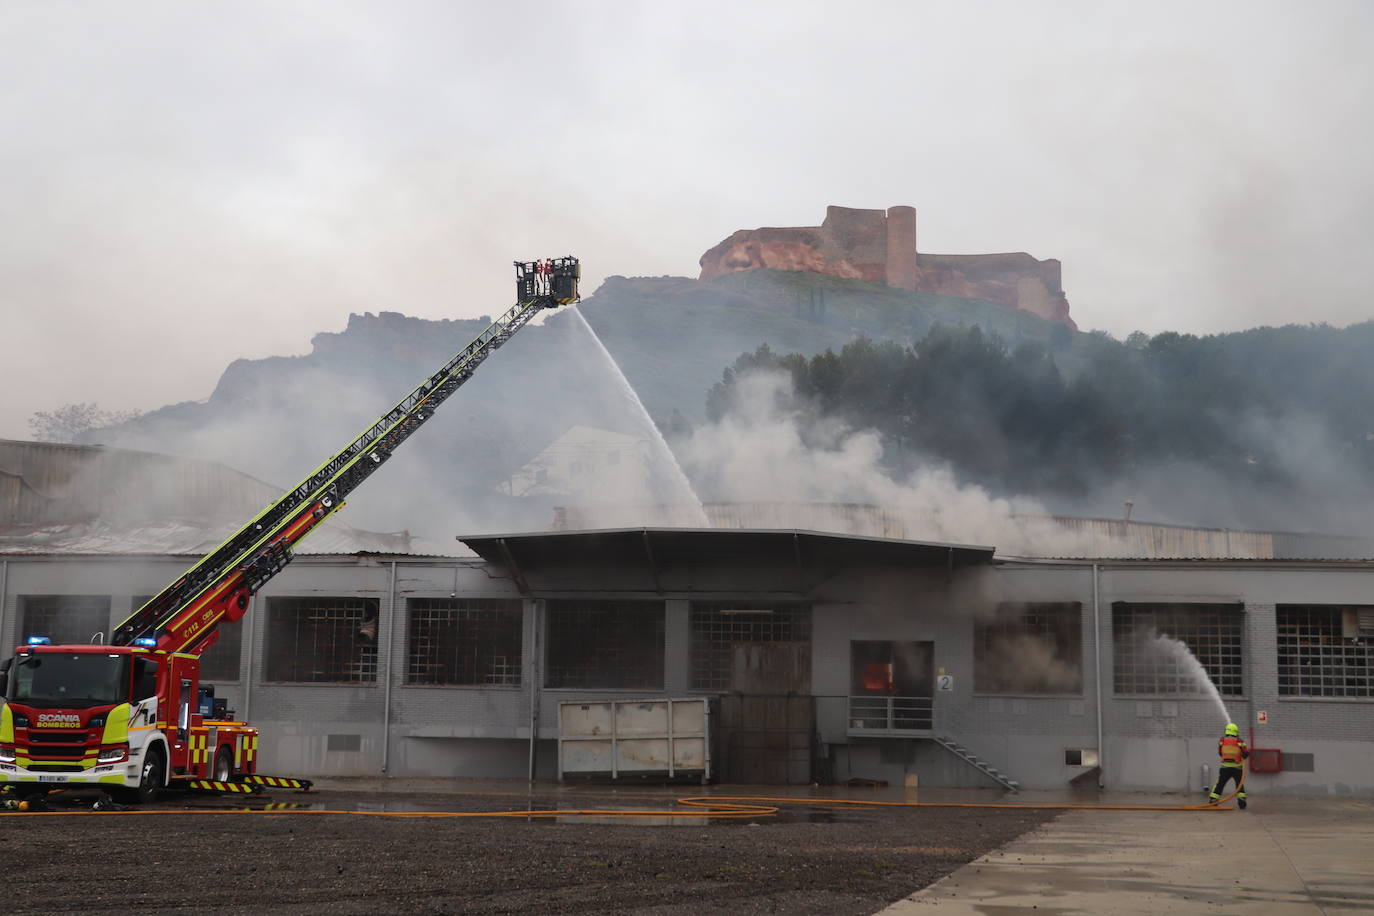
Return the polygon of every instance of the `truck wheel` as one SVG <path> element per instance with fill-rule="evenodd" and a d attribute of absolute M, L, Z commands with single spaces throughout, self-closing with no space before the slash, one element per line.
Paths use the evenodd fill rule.
<path fill-rule="evenodd" d="M 159 744 L 151 748 L 146 752 L 140 774 L 140 783 L 136 789 L 125 789 L 120 794 L 126 803 L 147 804 L 152 802 L 163 785 L 165 769 L 165 753 Z"/>
<path fill-rule="evenodd" d="M 233 768 L 232 753 L 228 747 L 223 747 L 217 754 L 212 772 L 212 778 L 217 781 L 226 782 L 233 777 Z"/>

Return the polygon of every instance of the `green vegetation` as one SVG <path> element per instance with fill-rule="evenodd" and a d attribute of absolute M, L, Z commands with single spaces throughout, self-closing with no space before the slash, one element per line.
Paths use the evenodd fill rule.
<path fill-rule="evenodd" d="M 1363 530 L 1363 512 L 1345 512 L 1374 493 L 1374 322 L 1339 329 L 1323 326 L 1268 328 L 1208 337 L 1163 333 L 1152 338 L 1136 333 L 1124 344 L 1104 335 L 1083 335 L 1076 345 L 1077 372 L 1064 372 L 1048 344 L 1025 340 L 1013 346 L 978 327 L 936 326 L 916 344 L 860 339 L 816 355 L 780 354 L 765 345 L 739 356 L 707 396 L 706 416 L 718 420 L 736 403 L 740 375 L 765 368 L 790 374 L 796 401 L 787 406 L 880 432 L 888 471 L 900 477 L 919 465 L 947 463 L 965 480 L 999 493 L 1032 495 L 1057 504 L 1085 500 L 1105 484 L 1124 481 L 1127 495 L 1137 487 L 1174 486 L 1182 497 L 1204 476 L 1208 511 L 1225 506 L 1226 517 L 1195 522 L 1288 528 L 1330 525 Z"/>
<path fill-rule="evenodd" d="M 737 355 L 766 343 L 778 351 L 814 355 L 864 337 L 907 344 L 923 339 L 934 325 L 977 326 L 1014 346 L 1024 342 L 1039 342 L 1052 350 L 1064 371 L 1076 371 L 1085 361 L 1091 336 L 991 302 L 896 290 L 881 285 L 811 273 L 756 270 L 725 275 L 706 284 L 683 278 L 610 278 L 581 308 L 653 415 L 663 421 L 676 410 L 688 418 L 701 419 L 704 394 Z M 560 315 L 549 319 L 552 327 L 570 318 Z"/>

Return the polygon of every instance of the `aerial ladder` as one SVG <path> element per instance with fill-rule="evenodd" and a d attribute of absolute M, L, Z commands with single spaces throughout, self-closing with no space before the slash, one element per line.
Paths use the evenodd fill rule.
<path fill-rule="evenodd" d="M 260 783 L 271 778 L 256 776 L 257 731 L 243 722 L 217 722 L 195 711 L 199 704 L 199 656 L 218 640 L 220 623 L 241 619 L 254 595 L 292 560 L 293 550 L 306 535 L 343 506 L 346 497 L 386 462 L 398 447 L 432 417 L 436 409 L 472 376 L 481 364 L 539 312 L 579 301 L 580 264 L 576 258 L 567 257 L 516 263 L 516 304 L 364 431 L 114 628 L 109 646 L 51 646 L 35 636 L 6 665 L 0 691 L 7 701 L 0 710 L 0 783 L 18 791 L 54 783 L 66 786 L 90 783 L 106 785 L 144 801 L 168 782 Z M 43 694 L 61 686 L 37 688 L 36 659 L 87 674 L 97 656 L 113 659 L 129 656 L 122 676 L 129 695 L 105 697 L 113 702 L 69 710 Z"/>

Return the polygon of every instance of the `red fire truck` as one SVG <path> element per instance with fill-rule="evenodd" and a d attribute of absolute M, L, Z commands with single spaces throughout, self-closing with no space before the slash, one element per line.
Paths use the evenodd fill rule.
<path fill-rule="evenodd" d="M 217 640 L 219 623 L 241 619 L 252 595 L 290 562 L 294 545 L 341 507 L 346 496 L 372 474 L 490 355 L 541 310 L 578 301 L 579 264 L 573 257 L 516 263 L 517 303 L 359 436 L 117 626 L 108 645 L 53 645 L 41 634 L 33 634 L 0 669 L 0 784 L 15 798 L 42 796 L 56 787 L 101 787 L 122 800 L 147 802 L 163 787 L 206 788 L 219 791 L 247 791 L 256 785 L 309 784 L 257 774 L 258 730 L 232 717 L 199 682 L 200 655 Z"/>

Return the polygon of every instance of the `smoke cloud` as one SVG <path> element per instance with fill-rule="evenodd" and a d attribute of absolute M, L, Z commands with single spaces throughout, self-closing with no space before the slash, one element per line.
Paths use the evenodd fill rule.
<path fill-rule="evenodd" d="M 793 506 L 795 527 L 815 527 L 801 523 L 809 505 L 835 506 L 828 529 L 853 534 L 872 534 L 871 517 L 859 507 L 878 507 L 902 529 L 889 534 L 910 539 L 985 545 L 1013 555 L 1054 556 L 1124 553 L 1127 545 L 1105 545 L 1098 539 L 1076 536 L 1042 517 L 1049 513 L 1035 500 L 998 498 L 979 487 L 959 483 L 952 469 L 938 466 L 921 467 L 903 479 L 894 479 L 882 465 L 883 447 L 876 432 L 852 428 L 838 419 L 817 417 L 795 403 L 789 375 L 777 372 L 755 372 L 741 376 L 734 408 L 715 423 L 704 424 L 675 446 L 681 461 L 706 503 L 772 503 L 782 512 Z"/>

